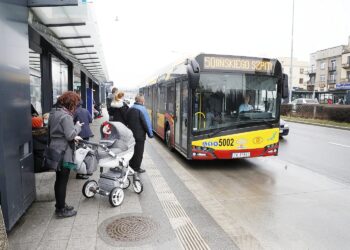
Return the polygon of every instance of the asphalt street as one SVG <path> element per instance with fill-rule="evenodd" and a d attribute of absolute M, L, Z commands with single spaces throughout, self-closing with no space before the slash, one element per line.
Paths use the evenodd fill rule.
<path fill-rule="evenodd" d="M 290 134 L 281 141 L 279 157 L 271 157 L 221 161 L 188 161 L 176 152 L 169 152 L 160 139 L 149 140 L 149 146 L 158 153 L 192 193 L 197 200 L 214 220 L 240 249 L 348 249 L 350 234 L 347 228 L 350 223 L 350 187 L 348 183 L 350 179 L 349 161 L 350 157 L 350 132 L 342 130 L 290 123 Z"/>
<path fill-rule="evenodd" d="M 324 127 L 309 125 L 294 123 L 288 123 L 290 127 L 290 134 L 280 141 L 279 158 L 283 160 L 311 170 L 343 182 L 350 183 L 350 131 Z"/>

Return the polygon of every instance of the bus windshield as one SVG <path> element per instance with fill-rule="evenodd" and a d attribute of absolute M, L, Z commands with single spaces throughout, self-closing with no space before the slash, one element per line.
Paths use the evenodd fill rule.
<path fill-rule="evenodd" d="M 273 76 L 246 74 L 244 73 L 201 73 L 199 86 L 195 91 L 195 96 L 193 102 L 193 132 L 205 131 L 220 128 L 225 128 L 234 127 L 240 124 L 252 124 L 258 122 L 265 122 L 275 120 L 277 116 L 277 78 Z"/>

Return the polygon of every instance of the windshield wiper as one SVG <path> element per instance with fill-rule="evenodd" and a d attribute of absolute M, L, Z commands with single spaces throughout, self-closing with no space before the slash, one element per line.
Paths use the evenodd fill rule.
<path fill-rule="evenodd" d="M 212 137 L 216 135 L 222 131 L 221 128 L 218 128 L 213 131 L 214 132 L 208 133 L 208 137 Z"/>
<path fill-rule="evenodd" d="M 254 123 L 259 123 L 263 122 L 264 124 L 269 125 L 272 129 L 273 125 L 273 121 L 275 120 L 269 119 L 271 120 L 266 119 L 262 119 L 260 120 L 253 120 L 246 122 L 245 123 L 245 124 Z"/>

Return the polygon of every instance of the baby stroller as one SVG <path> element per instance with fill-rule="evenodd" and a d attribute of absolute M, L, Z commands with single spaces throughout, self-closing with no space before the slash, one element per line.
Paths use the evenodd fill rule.
<path fill-rule="evenodd" d="M 97 193 L 101 195 L 108 196 L 110 204 L 115 207 L 122 204 L 124 197 L 124 191 L 122 190 L 129 187 L 131 183 L 129 176 L 132 176 L 132 185 L 135 192 L 139 195 L 143 190 L 143 185 L 137 173 L 129 166 L 129 162 L 133 155 L 135 142 L 132 132 L 123 124 L 119 122 L 105 122 L 100 126 L 101 140 L 97 143 L 83 141 L 80 143 L 82 147 L 87 147 L 87 145 L 97 151 L 98 164 L 100 168 L 100 177 L 98 181 L 92 180 L 88 180 L 84 185 L 82 191 L 83 195 L 87 198 L 92 198 Z M 109 169 L 104 172 L 104 168 Z"/>

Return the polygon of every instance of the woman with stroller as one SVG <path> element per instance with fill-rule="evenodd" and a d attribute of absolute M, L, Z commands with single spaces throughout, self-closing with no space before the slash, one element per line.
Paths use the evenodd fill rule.
<path fill-rule="evenodd" d="M 69 166 L 73 164 L 74 160 L 73 156 L 74 152 L 74 140 L 82 140 L 78 135 L 80 133 L 82 125 L 78 120 L 74 126 L 73 115 L 80 100 L 79 95 L 71 91 L 67 91 L 58 98 L 55 107 L 51 110 L 48 125 L 49 123 L 50 142 L 49 146 L 63 153 L 63 160 L 56 172 L 56 180 L 54 188 L 55 189 L 56 207 L 55 214 L 60 218 L 75 216 L 77 213 L 72 206 L 68 206 L 65 202 L 66 194 L 66 190 L 70 172 Z"/>
<path fill-rule="evenodd" d="M 122 92 L 118 92 L 115 96 L 115 98 L 111 103 L 111 112 L 113 117 L 112 121 L 115 121 L 123 123 L 125 126 L 126 124 L 126 114 L 128 110 L 128 105 L 124 102 L 123 97 L 124 99 L 124 92 L 120 91 Z"/>

